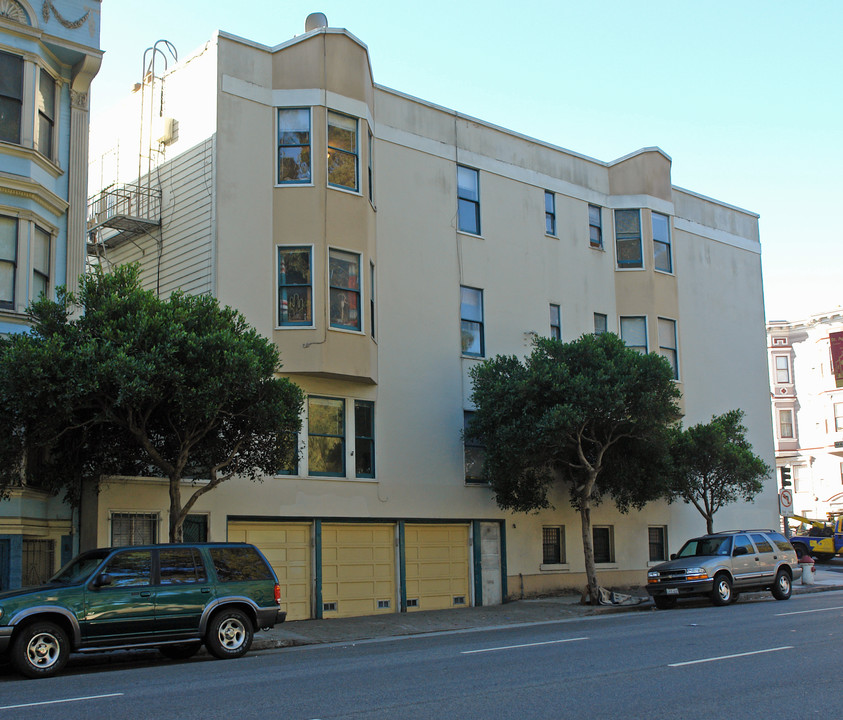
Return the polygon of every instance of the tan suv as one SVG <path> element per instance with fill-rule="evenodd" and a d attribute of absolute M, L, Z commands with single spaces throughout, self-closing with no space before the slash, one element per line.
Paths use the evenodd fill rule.
<path fill-rule="evenodd" d="M 802 570 L 798 563 L 796 552 L 788 540 L 779 532 L 771 530 L 737 530 L 711 534 L 688 540 L 676 554 L 671 555 L 671 560 L 653 567 L 648 573 L 647 591 L 652 596 L 657 608 L 668 609 L 675 606 L 680 597 L 709 596 L 715 605 L 724 606 L 736 601 L 741 591 L 770 590 L 776 600 L 786 600 L 791 596 L 793 580 L 800 578 Z"/>

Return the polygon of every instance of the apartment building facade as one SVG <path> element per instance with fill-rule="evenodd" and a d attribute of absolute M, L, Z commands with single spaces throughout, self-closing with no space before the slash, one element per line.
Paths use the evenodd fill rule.
<path fill-rule="evenodd" d="M 73 289 L 85 268 L 85 254 L 89 116 L 88 95 L 91 81 L 99 69 L 102 54 L 99 48 L 99 0 L 80 2 L 71 0 L 37 3 L 22 0 L 6 0 L 0 4 L 0 335 L 27 331 L 26 305 L 42 293 L 55 298 L 56 288 L 63 285 Z M 0 501 L 0 590 L 36 583 L 48 578 L 74 550 L 71 509 L 58 498 L 51 497 L 34 486 L 12 488 L 9 500 Z"/>
<path fill-rule="evenodd" d="M 153 71 L 124 104 L 95 121 L 104 144 L 92 152 L 92 176 L 104 179 L 91 190 L 91 252 L 106 266 L 140 261 L 146 285 L 165 296 L 176 289 L 211 293 L 239 310 L 280 348 L 284 372 L 307 392 L 298 464 L 260 483 L 232 480 L 199 499 L 191 521 L 196 537 L 252 541 L 265 551 L 282 579 L 289 618 L 329 617 L 475 605 L 585 585 L 580 523 L 562 487 L 553 497 L 554 509 L 531 515 L 503 513 L 477 475 L 478 448 L 464 445 L 461 432 L 471 410 L 469 370 L 487 356 L 528 353 L 534 334 L 572 340 L 586 333 L 612 331 L 640 350 L 660 352 L 672 362 L 689 424 L 738 406 L 744 410 L 755 450 L 772 463 L 772 431 L 767 398 L 758 216 L 671 184 L 671 158 L 659 148 L 646 148 L 611 162 L 595 160 L 375 84 L 368 48 L 354 35 L 311 15 L 305 33 L 272 48 L 222 32 L 159 78 Z M 625 516 L 606 503 L 593 512 L 599 578 L 608 586 L 642 584 L 648 567 L 676 550 L 687 534 L 704 530 L 703 518 L 683 504 L 657 503 Z M 123 539 L 161 540 L 168 506 L 164 480 L 111 478 L 83 515 L 84 530 L 100 545 Z M 720 527 L 776 525 L 776 488 L 773 480 L 754 504 L 724 509 Z M 160 202 L 142 231 L 125 230 L 131 193 Z M 138 136 L 154 171 L 121 178 L 115 169 L 131 167 Z M 157 102 L 152 122 L 139 128 L 139 108 Z M 122 129 L 118 137 L 105 138 L 107 127 Z"/>
<path fill-rule="evenodd" d="M 795 321 L 771 321 L 767 323 L 770 390 L 775 432 L 776 474 L 780 481 L 783 468 L 789 469 L 794 512 L 799 515 L 825 520 L 827 513 L 843 511 L 843 375 L 835 376 L 835 364 L 843 361 L 838 352 L 836 361 L 833 349 L 834 342 L 843 342 L 843 310 L 838 309 Z"/>

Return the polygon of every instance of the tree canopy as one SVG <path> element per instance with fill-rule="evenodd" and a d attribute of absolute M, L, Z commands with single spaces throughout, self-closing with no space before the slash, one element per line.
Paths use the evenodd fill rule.
<path fill-rule="evenodd" d="M 501 508 L 527 512 L 549 507 L 549 489 L 558 482 L 567 483 L 572 506 L 580 512 L 588 591 L 593 603 L 598 595 L 591 527 L 591 507 L 609 495 L 621 511 L 638 508 L 666 493 L 669 428 L 679 417 L 678 394 L 669 361 L 655 354 L 642 354 L 628 347 L 615 334 L 607 333 L 598 336 L 586 335 L 571 343 L 537 337 L 532 353 L 522 361 L 513 356 L 497 356 L 472 368 L 474 415 L 466 434 L 485 443 L 484 477 L 490 484 Z"/>
<path fill-rule="evenodd" d="M 249 326 L 242 314 L 209 296 L 175 293 L 165 300 L 140 287 L 138 266 L 128 264 L 108 273 L 98 270 L 82 279 L 78 299 L 60 289 L 57 302 L 43 297 L 30 306 L 31 332 L 8 336 L 0 346 L 0 491 L 25 479 L 77 502 L 84 482 L 96 483 L 104 475 L 161 476 L 169 479 L 169 533 L 172 543 L 182 540 L 182 522 L 198 498 L 234 475 L 256 478 L 276 472 L 293 459 L 304 394 L 297 385 L 276 375 L 281 365 L 276 346 Z M 185 476 L 199 480 L 184 504 L 181 495 Z"/>
<path fill-rule="evenodd" d="M 742 500 L 749 502 L 763 489 L 763 480 L 770 475 L 771 469 L 763 460 L 752 452 L 752 447 L 745 437 L 746 429 L 743 423 L 744 412 L 737 409 L 712 417 L 711 422 L 698 424 L 686 429 L 675 428 L 672 440 L 673 469 L 670 490 L 670 499 L 679 499 L 694 506 L 705 519 L 707 533 L 713 532 L 713 519 L 716 512 L 724 506 Z"/>

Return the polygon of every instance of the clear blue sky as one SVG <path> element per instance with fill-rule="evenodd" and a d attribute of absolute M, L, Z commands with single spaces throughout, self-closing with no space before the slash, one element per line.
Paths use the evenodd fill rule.
<path fill-rule="evenodd" d="M 658 146 L 673 158 L 673 184 L 759 213 L 767 318 L 794 320 L 843 305 L 841 282 L 843 233 L 838 211 L 843 205 L 841 132 L 843 128 L 843 1 L 723 0 L 572 1 L 430 0 L 421 3 L 333 0 L 103 0 L 101 45 L 106 54 L 92 91 L 92 112 L 112 106 L 141 78 L 143 51 L 162 38 L 172 42 L 184 58 L 220 29 L 272 47 L 302 32 L 309 12 L 325 12 L 332 27 L 344 27 L 369 47 L 375 82 L 606 162 L 645 146 Z"/>

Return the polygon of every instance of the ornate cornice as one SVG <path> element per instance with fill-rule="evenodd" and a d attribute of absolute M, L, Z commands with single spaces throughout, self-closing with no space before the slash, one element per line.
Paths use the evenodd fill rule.
<path fill-rule="evenodd" d="M 90 15 L 90 9 L 83 16 L 76 20 L 70 21 L 64 18 L 58 11 L 50 0 L 45 0 L 42 7 L 42 16 L 45 22 L 50 21 L 50 12 L 52 11 L 59 23 L 68 29 L 77 29 L 83 25 L 88 19 Z"/>
<path fill-rule="evenodd" d="M 88 93 L 72 89 L 70 90 L 71 104 L 72 106 L 83 110 L 88 110 Z"/>
<path fill-rule="evenodd" d="M 23 198 L 35 201 L 55 216 L 59 217 L 67 212 L 69 205 L 67 201 L 34 181 L 22 177 L 0 172 L 0 194 L 4 194 Z"/>

